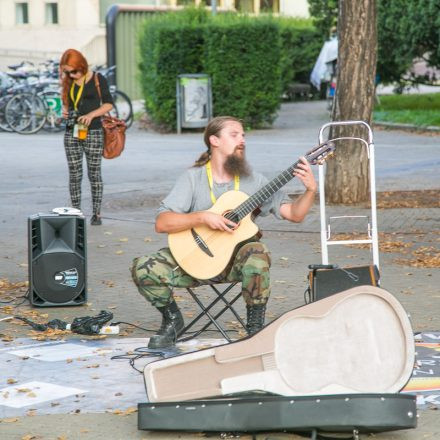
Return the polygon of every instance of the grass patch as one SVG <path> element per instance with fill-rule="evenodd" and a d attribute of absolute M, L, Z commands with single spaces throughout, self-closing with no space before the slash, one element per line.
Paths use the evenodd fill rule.
<path fill-rule="evenodd" d="M 380 103 L 375 105 L 374 116 L 374 121 L 379 122 L 389 122 L 411 124 L 419 127 L 436 126 L 440 127 L 440 93 L 434 93 L 432 94 L 391 95 L 384 95 L 379 97 Z"/>
<path fill-rule="evenodd" d="M 374 111 L 374 121 L 379 122 L 391 122 L 398 123 L 411 124 L 415 125 L 419 127 L 436 126 L 440 126 L 440 110 L 435 111 L 435 110 L 390 110 L 386 111 Z"/>

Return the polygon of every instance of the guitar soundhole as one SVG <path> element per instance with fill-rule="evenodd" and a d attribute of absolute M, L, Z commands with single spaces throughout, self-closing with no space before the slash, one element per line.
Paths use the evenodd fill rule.
<path fill-rule="evenodd" d="M 233 222 L 238 224 L 239 226 L 240 220 L 240 219 L 238 215 L 233 211 L 225 211 L 227 212 L 223 213 L 223 216 L 229 220 L 233 221 Z"/>

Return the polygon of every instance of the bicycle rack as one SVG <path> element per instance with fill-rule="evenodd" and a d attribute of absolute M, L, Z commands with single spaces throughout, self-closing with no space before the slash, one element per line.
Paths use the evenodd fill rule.
<path fill-rule="evenodd" d="M 319 144 L 325 142 L 323 134 L 325 130 L 333 126 L 361 125 L 367 128 L 368 134 L 368 141 L 362 138 L 352 137 L 345 137 L 337 138 L 337 140 L 356 140 L 362 142 L 362 146 L 366 147 L 369 164 L 370 191 L 371 203 L 371 223 L 367 216 L 340 216 L 330 217 L 328 223 L 327 222 L 325 202 L 324 165 L 320 164 L 318 167 L 319 187 L 321 234 L 322 264 L 328 265 L 328 246 L 333 245 L 360 244 L 370 244 L 372 248 L 373 258 L 373 263 L 379 268 L 378 234 L 377 227 L 376 191 L 375 172 L 375 155 L 372 130 L 366 122 L 362 121 L 342 121 L 338 122 L 331 122 L 323 125 L 320 130 L 319 135 Z M 331 240 L 331 220 L 343 219 L 341 218 L 367 218 L 368 223 L 367 228 L 368 239 L 338 240 Z"/>

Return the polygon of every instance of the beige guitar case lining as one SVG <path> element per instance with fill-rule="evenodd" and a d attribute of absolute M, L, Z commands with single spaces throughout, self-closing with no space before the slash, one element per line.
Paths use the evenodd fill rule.
<path fill-rule="evenodd" d="M 224 345 L 153 362 L 145 366 L 144 375 L 149 402 L 179 401 L 227 395 L 258 390 L 285 396 L 304 396 L 367 393 L 396 393 L 404 387 L 412 373 L 415 353 L 412 328 L 406 312 L 393 295 L 381 288 L 370 286 L 359 286 L 285 313 L 256 334 L 248 338 Z"/>

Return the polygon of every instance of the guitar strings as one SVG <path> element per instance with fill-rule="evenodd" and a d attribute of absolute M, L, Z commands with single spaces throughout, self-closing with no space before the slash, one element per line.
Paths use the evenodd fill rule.
<path fill-rule="evenodd" d="M 232 211 L 238 215 L 240 219 L 244 218 L 244 217 L 255 209 L 268 198 L 271 196 L 294 177 L 292 174 L 291 174 L 296 164 L 286 170 L 258 191 L 252 196 Z M 233 218 L 226 216 L 227 219 L 233 220 Z"/>

